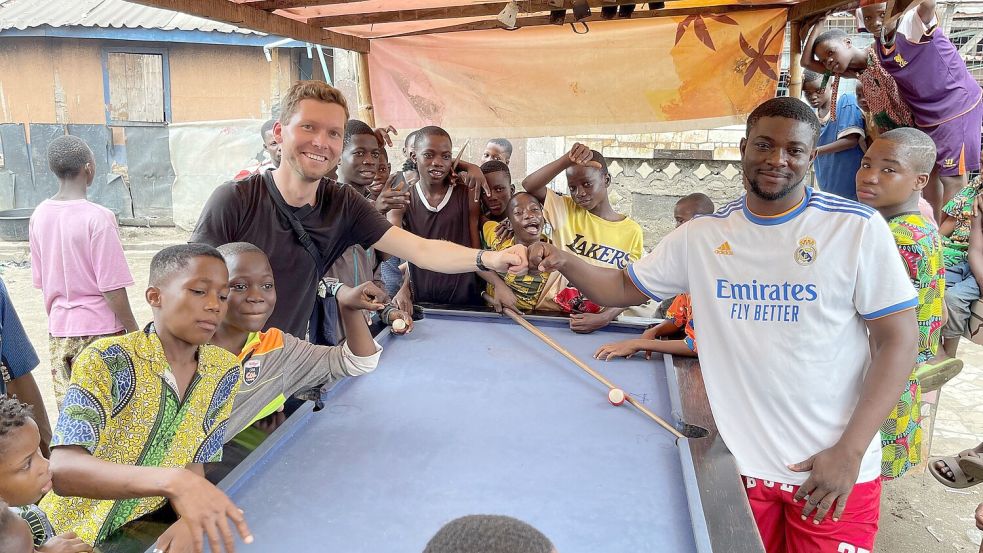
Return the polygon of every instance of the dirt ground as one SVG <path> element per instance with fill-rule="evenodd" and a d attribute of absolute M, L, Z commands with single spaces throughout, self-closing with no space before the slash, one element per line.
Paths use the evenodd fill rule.
<path fill-rule="evenodd" d="M 925 471 L 919 470 L 885 486 L 882 501 L 881 531 L 875 551 L 879 553 L 911 552 L 978 551 L 981 534 L 975 529 L 973 514 L 976 507 L 983 499 L 979 489 L 951 490 L 940 485 Z M 983 387 L 983 347 L 967 343 L 959 350 L 967 365 L 963 372 L 944 388 L 939 404 L 932 455 L 951 454 L 976 445 L 983 436 L 983 402 L 979 401 Z M 6 283 L 18 312 L 41 359 L 41 366 L 35 373 L 43 395 L 49 399 L 45 406 L 53 423 L 56 417 L 48 361 L 46 319 L 40 292 L 33 288 L 26 243 L 0 242 L 0 274 Z M 135 315 L 140 324 L 150 320 L 150 310 L 143 298 L 151 258 L 161 247 L 187 241 L 187 232 L 172 228 L 123 228 L 123 239 L 128 261 L 136 283 L 129 293 Z"/>

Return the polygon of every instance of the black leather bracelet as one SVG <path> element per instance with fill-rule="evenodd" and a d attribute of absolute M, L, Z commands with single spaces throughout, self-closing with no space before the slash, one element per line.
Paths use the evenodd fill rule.
<path fill-rule="evenodd" d="M 476 257 L 476 266 L 479 271 L 489 271 L 490 269 L 482 263 L 482 256 L 485 250 L 479 250 Z"/>

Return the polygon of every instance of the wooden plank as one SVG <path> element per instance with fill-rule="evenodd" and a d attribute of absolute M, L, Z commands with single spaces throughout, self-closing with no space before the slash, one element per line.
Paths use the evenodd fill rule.
<path fill-rule="evenodd" d="M 711 8 L 704 7 L 670 8 L 658 10 L 636 10 L 631 19 L 642 19 L 673 16 L 682 16 L 702 14 L 718 14 L 776 8 L 788 7 L 787 3 L 776 3 L 760 5 L 737 5 L 715 6 Z M 504 28 L 498 20 L 485 20 L 480 21 L 412 32 L 389 35 L 380 38 L 390 38 L 408 36 L 425 35 L 467 31 L 497 29 Z M 549 16 L 531 16 L 517 18 L 517 28 L 550 25 Z M 599 13 L 595 12 L 590 17 L 583 20 L 589 22 L 603 21 Z M 572 14 L 567 13 L 565 24 L 573 22 Z"/>
<path fill-rule="evenodd" d="M 792 21 L 790 27 L 790 52 L 789 75 L 789 97 L 798 98 L 801 96 L 803 80 L 803 69 L 799 62 L 802 52 L 802 45 L 799 39 L 799 35 L 801 27 L 801 23 L 797 21 Z"/>
<path fill-rule="evenodd" d="M 842 11 L 846 6 L 858 4 L 855 0 L 807 0 L 807 1 L 799 3 L 790 9 L 788 21 L 801 21 L 809 17 L 832 11 Z"/>
<path fill-rule="evenodd" d="M 369 41 L 366 39 L 313 27 L 299 21 L 267 12 L 245 4 L 237 4 L 227 0 L 132 0 L 136 3 L 197 16 L 273 35 L 288 37 L 305 42 L 367 53 L 369 49 Z"/>
<path fill-rule="evenodd" d="M 303 7 L 310 7 L 362 2 L 367 0 L 252 0 L 242 4 L 266 11 L 271 11 L 279 9 L 285 9 Z"/>
<path fill-rule="evenodd" d="M 496 16 L 507 6 L 508 2 L 448 6 L 433 8 L 410 9 L 393 11 L 369 12 L 310 18 L 307 24 L 318 27 L 333 27 L 400 22 L 492 16 Z M 518 0 L 519 13 L 530 14 L 553 10 L 547 0 Z M 638 0 L 587 0 L 590 7 L 596 10 L 602 7 L 626 4 L 636 4 Z M 572 0 L 564 0 L 565 9 L 572 9 Z"/>
<path fill-rule="evenodd" d="M 108 73 L 110 93 L 110 100 L 109 111 L 111 120 L 127 120 L 129 111 L 128 102 L 126 71 L 127 54 L 119 53 L 108 53 Z"/>

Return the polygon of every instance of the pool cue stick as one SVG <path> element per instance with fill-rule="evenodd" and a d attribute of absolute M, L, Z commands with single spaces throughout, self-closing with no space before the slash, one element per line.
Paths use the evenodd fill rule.
<path fill-rule="evenodd" d="M 503 313 L 507 315 L 514 321 L 571 361 L 583 370 L 610 389 L 618 388 L 604 377 L 556 342 L 519 314 L 510 308 L 503 306 Z M 674 427 L 634 399 L 630 394 L 625 393 L 625 400 L 672 434 L 678 439 L 686 437 Z M 487 294 L 482 294 L 487 298 Z"/>

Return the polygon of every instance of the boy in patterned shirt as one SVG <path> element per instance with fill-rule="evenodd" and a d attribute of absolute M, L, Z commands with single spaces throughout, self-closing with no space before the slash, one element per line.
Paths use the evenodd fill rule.
<path fill-rule="evenodd" d="M 488 283 L 486 292 L 487 300 L 497 312 L 506 307 L 527 312 L 534 310 L 559 311 L 560 307 L 553 300 L 551 295 L 545 293 L 559 277 L 558 273 L 531 272 L 521 276 L 491 271 L 484 271 L 477 273 Z M 495 233 L 496 223 L 489 221 L 483 231 L 492 249 L 500 251 L 517 244 L 528 246 L 540 241 L 544 232 L 545 220 L 542 206 L 536 197 L 526 192 L 517 192 L 507 202 L 504 210 L 512 233 L 512 238 L 497 237 Z"/>
<path fill-rule="evenodd" d="M 921 393 L 917 372 L 917 366 L 930 360 L 938 352 L 941 335 L 945 276 L 940 238 L 936 228 L 919 213 L 918 204 L 921 190 L 928 184 L 935 156 L 935 145 L 927 134 L 912 128 L 900 128 L 885 132 L 871 145 L 863 159 L 856 178 L 857 196 L 861 202 L 877 209 L 886 219 L 894 237 L 903 263 L 918 294 L 917 318 L 919 334 L 916 368 L 901 395 L 898 403 L 881 429 L 882 457 L 881 472 L 884 479 L 898 478 L 921 461 L 922 430 L 920 426 L 919 408 Z"/>
<path fill-rule="evenodd" d="M 57 532 L 73 530 L 90 545 L 104 540 L 126 523 L 159 509 L 169 500 L 180 519 L 159 538 L 157 548 L 166 551 L 202 550 L 205 532 L 213 552 L 234 550 L 230 518 L 246 543 L 253 541 L 241 512 L 224 493 L 203 478 L 203 463 L 220 460 L 227 422 L 241 378 L 237 356 L 209 343 L 226 312 L 229 289 L 229 275 L 221 254 L 209 245 L 189 244 L 166 248 L 154 256 L 150 270 L 150 282 L 145 296 L 153 311 L 153 323 L 140 330 L 122 336 L 99 339 L 77 356 L 52 443 L 51 469 L 54 489 L 40 503 Z"/>

